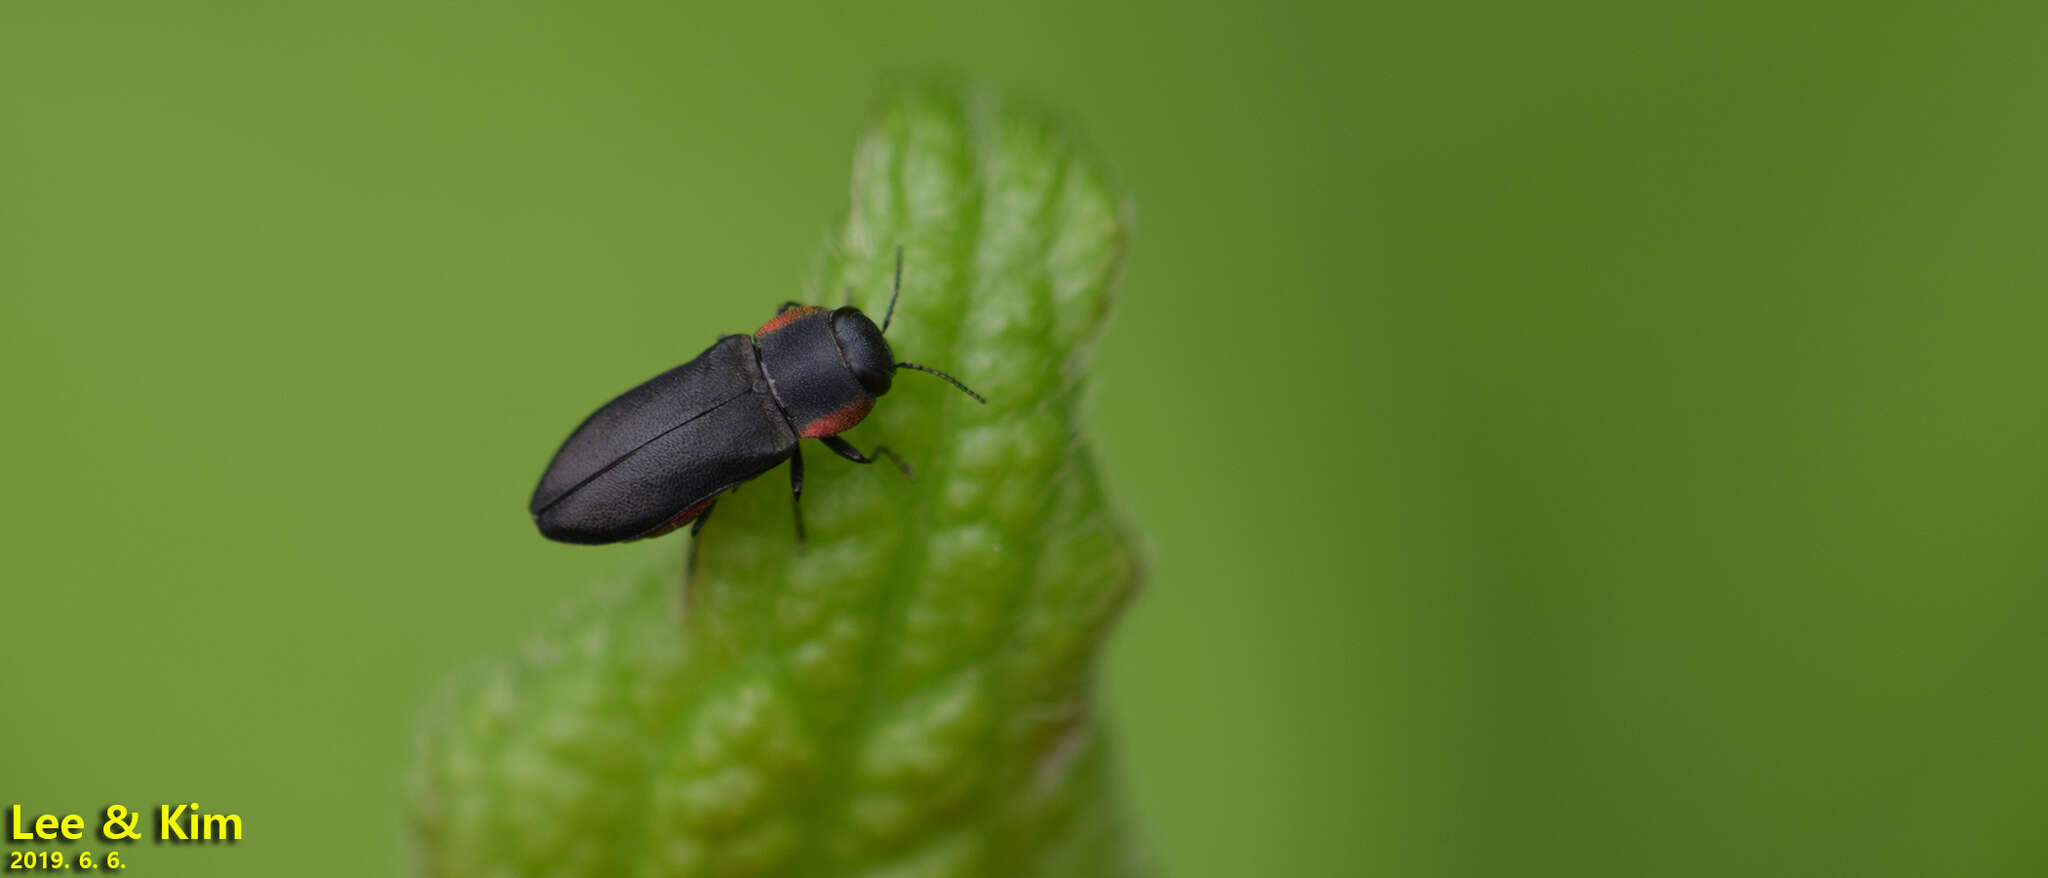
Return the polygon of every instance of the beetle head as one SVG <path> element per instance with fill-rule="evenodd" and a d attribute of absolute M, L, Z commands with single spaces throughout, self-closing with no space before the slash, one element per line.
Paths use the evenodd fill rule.
<path fill-rule="evenodd" d="M 844 360 L 867 392 L 877 398 L 890 390 L 896 366 L 891 349 L 880 330 L 870 318 L 856 308 L 848 306 L 834 310 L 832 317 L 833 333 Z"/>

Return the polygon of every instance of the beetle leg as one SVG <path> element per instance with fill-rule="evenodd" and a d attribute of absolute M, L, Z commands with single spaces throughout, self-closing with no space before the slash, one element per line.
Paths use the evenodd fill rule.
<path fill-rule="evenodd" d="M 685 589 L 694 580 L 699 542 L 698 535 L 715 508 L 715 499 L 700 513 L 690 527 L 690 544 L 687 552 L 684 576 Z"/>
<path fill-rule="evenodd" d="M 887 457 L 908 478 L 915 480 L 915 475 L 906 462 L 884 445 L 877 444 L 868 455 L 864 455 L 851 444 L 838 436 L 819 437 L 823 443 L 842 457 L 859 464 L 873 464 L 878 457 Z"/>
<path fill-rule="evenodd" d="M 793 450 L 790 467 L 792 494 L 792 506 L 798 545 L 805 544 L 806 536 L 801 511 L 800 503 L 803 481 L 803 460 L 800 446 Z"/>
<path fill-rule="evenodd" d="M 682 624 L 688 615 L 697 562 L 699 543 L 698 535 L 704 526 L 716 504 L 715 500 L 706 506 L 691 525 L 689 546 L 686 551 L 686 557 L 682 578 L 673 607 L 673 614 L 678 625 Z"/>

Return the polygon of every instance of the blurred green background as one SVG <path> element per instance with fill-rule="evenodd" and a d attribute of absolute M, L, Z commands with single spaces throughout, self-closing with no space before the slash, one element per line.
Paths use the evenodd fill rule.
<path fill-rule="evenodd" d="M 248 838 L 235 849 L 133 846 L 134 875 L 383 875 L 401 867 L 402 775 L 416 711 L 449 670 L 512 648 L 571 592 L 679 549 L 673 541 L 601 552 L 544 543 L 522 511 L 534 476 L 576 416 L 795 296 L 842 209 L 853 140 L 893 71 L 949 70 L 1062 109 L 1083 128 L 1139 204 L 1140 236 L 1095 381 L 1095 429 L 1116 494 L 1150 543 L 1151 584 L 1116 636 L 1104 685 L 1133 802 L 1155 856 L 1175 875 L 2036 875 L 2048 868 L 2048 742 L 2044 352 L 2044 15 L 2039 4 L 1103 4 L 762 6 L 593 3 L 128 4 L 17 2 L 0 10 L 0 804 L 61 811 L 188 800 L 245 816 Z"/>

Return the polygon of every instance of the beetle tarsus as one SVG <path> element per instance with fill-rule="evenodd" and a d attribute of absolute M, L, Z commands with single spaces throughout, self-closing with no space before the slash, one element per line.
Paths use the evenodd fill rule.
<path fill-rule="evenodd" d="M 686 554 L 681 581 L 673 609 L 676 622 L 680 626 L 686 619 L 691 606 L 693 589 L 700 543 L 699 534 L 704 527 L 716 505 L 716 500 L 710 502 L 692 523 L 689 531 L 690 541 Z"/>
<path fill-rule="evenodd" d="M 792 494 L 792 508 L 797 542 L 800 547 L 806 543 L 806 533 L 803 521 L 800 502 L 803 484 L 803 460 L 800 447 L 793 450 L 790 466 L 790 471 Z"/>
<path fill-rule="evenodd" d="M 820 438 L 821 442 L 844 458 L 858 464 L 871 464 L 876 462 L 877 458 L 887 458 L 908 478 L 915 481 L 916 477 L 911 467 L 898 455 L 886 446 L 878 444 L 865 456 L 850 443 L 838 436 L 828 436 Z"/>
<path fill-rule="evenodd" d="M 690 545 L 687 552 L 684 570 L 685 591 L 694 580 L 697 563 L 699 542 L 698 536 L 715 508 L 716 500 L 708 504 L 691 525 L 689 533 Z"/>

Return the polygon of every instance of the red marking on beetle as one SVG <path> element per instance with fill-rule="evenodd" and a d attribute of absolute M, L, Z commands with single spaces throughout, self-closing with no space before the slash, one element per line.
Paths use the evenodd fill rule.
<path fill-rule="evenodd" d="M 643 539 L 657 537 L 670 533 L 690 523 L 700 515 L 714 501 L 715 497 L 706 499 L 684 510 L 659 527 L 639 538 Z"/>
<path fill-rule="evenodd" d="M 758 329 L 756 333 L 756 339 L 783 327 L 792 322 L 805 316 L 822 312 L 827 310 L 820 306 L 799 305 L 785 309 L 777 314 Z"/>
<path fill-rule="evenodd" d="M 806 438 L 819 438 L 836 435 L 858 424 L 870 411 L 876 402 L 873 397 L 864 395 L 853 402 L 827 415 L 814 419 L 803 428 L 801 435 Z"/>

